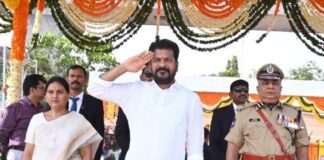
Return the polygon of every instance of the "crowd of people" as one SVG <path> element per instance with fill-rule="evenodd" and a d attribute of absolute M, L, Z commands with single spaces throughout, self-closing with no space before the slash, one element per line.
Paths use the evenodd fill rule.
<path fill-rule="evenodd" d="M 63 159 L 77 159 L 100 160 L 102 151 L 102 138 L 104 134 L 103 104 L 101 100 L 95 98 L 84 92 L 84 88 L 87 84 L 88 78 L 88 73 L 84 67 L 77 65 L 72 65 L 67 70 L 66 77 L 52 77 L 47 81 L 42 75 L 34 74 L 26 76 L 23 83 L 23 91 L 24 97 L 20 100 L 6 107 L 3 117 L 0 124 L 0 152 L 5 155 L 7 160 L 36 159 L 62 160 Z M 47 106 L 43 106 L 40 102 L 45 98 Z"/>
<path fill-rule="evenodd" d="M 112 148 L 115 160 L 239 160 L 266 160 L 270 159 L 283 160 L 308 160 L 309 139 L 300 108 L 279 102 L 282 88 L 281 82 L 285 75 L 276 64 L 266 64 L 257 71 L 257 89 L 260 101 L 253 103 L 249 103 L 249 83 L 241 78 L 233 82 L 229 87 L 229 96 L 232 100 L 232 104 L 214 110 L 210 130 L 204 127 L 202 104 L 198 95 L 182 86 L 175 79 L 179 64 L 178 58 L 180 51 L 177 44 L 167 39 L 162 39 L 151 43 L 149 50 L 131 57 L 112 70 L 104 73 L 88 82 L 89 77 L 85 67 L 77 65 L 70 66 L 67 70 L 66 77 L 52 77 L 47 81 L 43 76 L 35 74 L 26 76 L 23 83 L 23 98 L 7 107 L 3 118 L 0 123 L 0 152 L 6 155 L 7 160 L 68 160 L 72 159 L 97 160 L 101 159 L 103 144 L 102 138 L 110 139 L 106 141 Z M 103 106 L 102 101 L 112 101 L 120 106 L 115 132 L 116 137 L 105 134 Z M 124 83 L 115 83 L 115 79 L 128 72 L 138 72 L 142 71 L 139 81 Z M 46 106 L 39 103 L 45 98 Z M 87 85 L 87 92 L 84 90 Z"/>

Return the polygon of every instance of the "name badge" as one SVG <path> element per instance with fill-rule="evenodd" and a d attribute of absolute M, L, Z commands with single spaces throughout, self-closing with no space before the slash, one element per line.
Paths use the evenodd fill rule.
<path fill-rule="evenodd" d="M 251 118 L 250 117 L 249 122 L 259 122 L 260 120 L 260 118 Z"/>

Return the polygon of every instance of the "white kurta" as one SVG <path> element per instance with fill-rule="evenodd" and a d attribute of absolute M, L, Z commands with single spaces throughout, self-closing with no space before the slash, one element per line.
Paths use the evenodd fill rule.
<path fill-rule="evenodd" d="M 198 96 L 194 93 L 184 88 L 175 82 L 169 89 L 162 90 L 155 82 L 143 82 L 139 81 L 130 83 L 125 83 L 117 84 L 103 80 L 98 77 L 89 83 L 88 92 L 93 96 L 103 100 L 108 100 L 116 103 L 123 108 L 123 110 L 127 117 L 130 129 L 130 147 L 126 156 L 126 160 L 184 160 L 186 151 L 189 160 L 203 160 L 203 116 L 202 105 Z"/>
<path fill-rule="evenodd" d="M 80 155 L 78 151 L 80 148 L 86 145 L 91 144 L 91 151 L 96 151 L 102 138 L 96 131 L 92 126 L 81 114 L 74 112 L 70 112 L 56 119 L 49 121 L 46 120 L 43 113 L 41 113 L 34 115 L 28 127 L 25 142 L 31 144 L 35 146 L 32 158 L 34 160 L 77 160 L 81 159 Z M 92 152 L 92 156 L 93 158 L 96 152 Z"/>

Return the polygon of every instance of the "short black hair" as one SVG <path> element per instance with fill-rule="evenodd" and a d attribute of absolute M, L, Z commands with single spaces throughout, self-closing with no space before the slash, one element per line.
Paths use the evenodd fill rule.
<path fill-rule="evenodd" d="M 249 86 L 248 82 L 242 79 L 237 79 L 239 80 L 235 80 L 235 81 L 231 83 L 230 88 L 230 92 L 233 92 L 234 87 L 239 86 L 247 86 L 245 87 L 249 88 Z"/>
<path fill-rule="evenodd" d="M 49 85 L 55 82 L 57 82 L 62 85 L 67 92 L 68 93 L 70 92 L 69 85 L 65 79 L 61 77 L 57 76 L 53 76 L 55 77 L 50 78 L 48 82 L 46 84 L 45 91 L 47 91 Z"/>
<path fill-rule="evenodd" d="M 79 69 L 81 69 L 84 73 L 85 78 L 88 78 L 88 75 L 86 69 L 80 65 L 71 65 L 68 69 L 66 75 L 68 78 L 69 72 L 70 70 Z"/>
<path fill-rule="evenodd" d="M 27 76 L 26 76 L 23 83 L 23 94 L 24 96 L 28 96 L 30 93 L 30 88 L 35 88 L 39 85 L 39 81 L 44 82 L 42 83 L 46 83 L 46 80 L 44 76 L 37 74 L 32 74 Z"/>
<path fill-rule="evenodd" d="M 178 45 L 174 42 L 170 40 L 166 39 L 161 39 L 163 40 L 159 40 L 152 42 L 149 48 L 150 49 L 148 50 L 153 52 L 157 49 L 171 49 L 173 52 L 175 60 L 178 61 L 179 53 L 179 49 Z"/>

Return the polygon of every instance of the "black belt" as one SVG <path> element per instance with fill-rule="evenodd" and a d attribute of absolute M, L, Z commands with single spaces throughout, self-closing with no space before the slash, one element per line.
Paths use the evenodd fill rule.
<path fill-rule="evenodd" d="M 24 147 L 20 146 L 10 146 L 9 149 L 19 150 L 20 151 L 24 151 Z"/>

